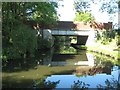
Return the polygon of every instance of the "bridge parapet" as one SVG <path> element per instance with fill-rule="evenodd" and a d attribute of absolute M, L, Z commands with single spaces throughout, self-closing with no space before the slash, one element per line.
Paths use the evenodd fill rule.
<path fill-rule="evenodd" d="M 54 35 L 59 35 L 72 36 L 88 36 L 90 34 L 91 30 L 51 30 L 51 34 Z"/>

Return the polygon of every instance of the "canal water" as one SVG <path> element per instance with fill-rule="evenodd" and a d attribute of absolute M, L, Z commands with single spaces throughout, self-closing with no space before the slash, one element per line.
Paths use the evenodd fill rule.
<path fill-rule="evenodd" d="M 15 87 L 15 84 L 11 84 L 15 81 L 11 81 L 11 79 L 7 77 L 9 77 L 13 75 L 12 73 L 13 73 L 17 76 L 25 78 L 31 77 L 31 75 L 33 79 L 37 75 L 32 76 L 31 72 L 30 69 L 35 69 L 34 72 L 40 73 L 44 73 L 43 71 L 47 71 L 48 68 L 43 68 L 43 70 L 42 70 L 41 66 L 52 68 L 58 68 L 59 66 L 59 70 L 53 69 L 47 76 L 47 72 L 46 72 L 46 76 L 42 82 L 42 86 L 36 81 L 33 80 L 31 86 L 26 86 L 28 87 L 36 89 L 37 88 L 42 88 L 42 87 L 55 89 L 64 88 L 68 88 L 72 90 L 75 89 L 82 88 L 86 89 L 93 88 L 103 88 L 110 89 L 112 90 L 113 88 L 115 89 L 119 88 L 120 78 L 119 60 L 114 60 L 113 58 L 98 54 L 90 52 L 88 52 L 84 50 L 76 50 L 72 47 L 71 46 L 68 54 L 68 52 L 64 52 L 64 50 L 68 51 L 68 47 L 67 49 L 64 48 L 63 52 L 59 52 L 55 53 L 53 49 L 45 53 L 41 53 L 35 58 L 31 58 L 24 60 L 16 60 L 13 62 L 9 61 L 5 62 L 3 62 L 3 88 L 8 87 Z M 57 72 L 58 71 L 64 67 L 73 67 L 71 71 L 69 73 L 67 72 Z M 24 71 L 24 73 L 29 73 L 25 76 L 21 76 L 24 74 L 20 74 Z M 19 85 L 18 88 L 21 88 L 22 86 L 23 85 Z M 40 68 L 41 72 L 40 71 L 36 71 Z M 58 73 L 50 73 L 52 72 L 56 72 Z M 38 73 L 37 77 L 39 77 L 39 75 Z"/>
<path fill-rule="evenodd" d="M 91 88 L 89 89 L 94 88 L 98 89 L 97 88 L 109 89 L 113 90 L 111 89 L 116 89 L 118 88 L 118 84 L 119 74 L 120 71 L 119 71 L 117 66 L 114 66 L 112 69 L 110 74 L 102 73 L 97 74 L 90 76 L 92 75 L 79 76 L 72 74 L 66 75 L 68 74 L 58 75 L 52 75 L 46 78 L 46 82 L 51 81 L 51 82 L 55 82 L 59 81 L 59 82 L 56 86 L 56 88 L 68 88 L 70 89 L 71 87 L 71 90 L 74 88 L 74 89 L 77 88 L 75 89 L 80 88 L 88 89 Z"/>
<path fill-rule="evenodd" d="M 61 66 L 72 65 L 79 66 L 76 69 L 75 73 L 68 74 L 66 73 L 58 75 L 52 75 L 48 76 L 45 80 L 47 82 L 60 82 L 58 83 L 57 83 L 55 88 L 57 89 L 62 88 L 67 88 L 71 89 L 71 90 L 80 88 L 89 89 L 94 88 L 99 89 L 97 88 L 108 89 L 117 89 L 119 88 L 120 76 L 120 70 L 118 65 L 116 65 L 120 62 L 118 62 L 112 58 L 102 55 L 93 53 L 91 52 L 87 52 L 83 50 L 79 50 L 81 51 L 76 51 L 76 53 L 72 54 L 54 54 L 51 60 L 44 63 L 44 64 L 54 66 Z M 88 70 L 81 70 L 87 68 Z M 64 59 L 67 58 L 66 60 Z M 88 69 L 89 67 L 90 69 Z M 79 73 L 80 71 L 80 75 Z M 116 62 L 118 63 L 115 63 Z"/>

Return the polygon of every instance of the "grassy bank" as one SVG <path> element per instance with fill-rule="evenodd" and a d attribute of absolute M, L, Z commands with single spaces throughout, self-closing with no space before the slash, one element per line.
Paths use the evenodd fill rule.
<path fill-rule="evenodd" d="M 119 49 L 115 42 L 112 42 L 106 45 L 101 44 L 100 42 L 95 42 L 97 43 L 93 43 L 95 44 L 91 46 L 87 46 L 87 50 L 90 51 L 96 52 L 102 54 L 112 57 L 115 59 L 120 59 L 120 47 Z"/>

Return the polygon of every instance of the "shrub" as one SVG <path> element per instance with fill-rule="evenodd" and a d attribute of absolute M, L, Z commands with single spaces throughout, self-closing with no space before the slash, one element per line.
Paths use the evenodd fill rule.
<path fill-rule="evenodd" d="M 48 41 L 50 40 L 44 39 L 42 37 L 38 36 L 38 49 L 42 49 L 40 50 L 46 49 L 50 49 L 51 47 L 52 42 Z"/>
<path fill-rule="evenodd" d="M 104 31 L 97 31 L 96 37 L 97 39 L 97 41 L 99 41 L 103 44 L 109 44 L 110 41 L 111 43 L 112 39 L 115 39 L 116 33 L 113 29 L 113 31 L 106 30 L 102 30 Z"/>
<path fill-rule="evenodd" d="M 21 24 L 18 26 L 16 26 L 16 29 L 15 27 L 12 31 L 11 29 L 10 36 L 10 40 L 11 44 L 7 47 L 4 47 L 3 50 L 3 56 L 7 58 L 8 59 L 22 58 L 22 57 L 27 55 L 28 52 L 30 56 L 35 54 L 34 53 L 34 52 L 37 47 L 37 41 L 36 32 L 30 28 L 25 25 Z"/>

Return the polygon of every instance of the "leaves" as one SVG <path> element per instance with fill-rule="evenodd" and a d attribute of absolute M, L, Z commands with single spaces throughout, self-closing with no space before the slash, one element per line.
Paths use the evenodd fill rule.
<path fill-rule="evenodd" d="M 75 19 L 74 20 L 74 21 L 78 21 L 89 22 L 94 20 L 94 17 L 88 12 L 77 12 L 76 15 Z"/>
<path fill-rule="evenodd" d="M 47 25 L 55 23 L 56 20 L 58 19 L 56 9 L 55 11 L 54 3 L 42 2 L 38 3 L 32 3 L 34 4 L 31 10 L 31 11 L 35 11 L 33 12 L 32 12 L 31 16 L 29 18 L 30 20 L 34 20 L 38 22 L 43 24 L 44 26 Z"/>
<path fill-rule="evenodd" d="M 83 12 L 87 11 L 88 12 L 92 11 L 93 8 L 91 8 L 92 3 L 93 4 L 98 4 L 99 6 L 99 11 L 102 12 L 106 12 L 110 14 L 112 14 L 118 11 L 118 4 L 120 8 L 120 1 L 118 0 L 119 1 L 115 0 L 89 0 L 91 1 L 85 0 L 75 0 L 74 3 L 75 10 L 78 12 Z"/>
<path fill-rule="evenodd" d="M 33 54 L 34 56 L 34 52 L 37 48 L 37 44 L 38 44 L 37 40 L 36 31 L 31 29 L 30 27 L 26 26 L 24 22 L 30 20 L 34 20 L 35 24 L 37 22 L 41 23 L 44 28 L 46 25 L 53 24 L 56 22 L 57 18 L 57 14 L 55 8 L 57 7 L 57 3 L 47 2 L 2 2 L 2 21 L 3 19 L 2 26 L 2 36 L 3 34 L 2 38 L 4 42 L 3 43 L 3 56 L 7 57 L 7 59 L 11 59 L 18 58 L 23 57 L 21 56 L 28 54 L 26 53 Z M 48 43 L 47 41 L 44 42 Z"/>
<path fill-rule="evenodd" d="M 21 25 L 17 27 L 16 26 L 16 30 L 12 30 L 11 35 L 12 40 L 13 42 L 13 46 L 19 51 L 24 54 L 24 53 L 28 52 L 27 51 L 31 53 L 36 49 L 37 45 L 37 39 L 35 31 L 34 31 L 26 26 L 25 25 Z"/>

